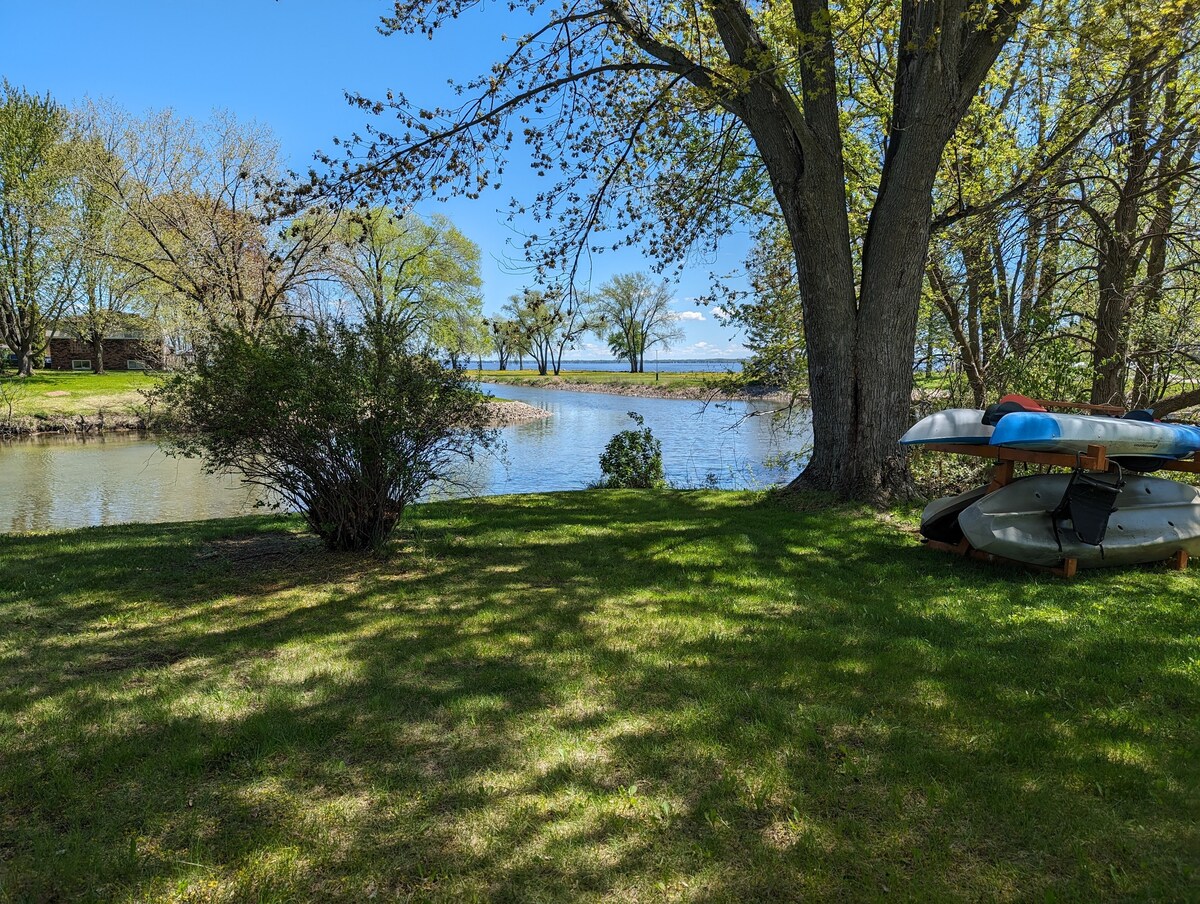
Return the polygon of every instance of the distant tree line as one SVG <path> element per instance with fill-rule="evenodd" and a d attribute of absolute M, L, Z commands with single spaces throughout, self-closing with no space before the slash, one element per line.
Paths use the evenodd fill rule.
<path fill-rule="evenodd" d="M 494 352 L 501 368 L 530 357 L 540 373 L 560 373 L 564 352 L 592 333 L 635 373 L 644 369 L 646 351 L 669 346 L 681 337 L 668 285 L 642 273 L 617 275 L 594 293 L 533 288 L 510 298 L 499 317 L 483 317 L 479 249 L 446 218 L 352 200 L 295 205 L 273 136 L 261 125 L 240 123 L 226 113 L 200 124 L 166 111 L 135 119 L 112 105 L 89 103 L 73 110 L 4 82 L 0 104 L 0 342 L 17 355 L 19 374 L 28 374 L 43 354 L 46 331 L 63 330 L 92 345 L 95 370 L 102 371 L 104 334 L 150 320 L 181 350 L 193 350 L 217 330 L 232 330 L 253 340 L 278 320 L 348 318 L 404 344 L 407 350 L 431 352 L 457 366 Z"/>
<path fill-rule="evenodd" d="M 667 281 L 655 282 L 647 273 L 617 274 L 593 293 L 560 292 L 532 289 L 510 297 L 504 308 L 504 315 L 489 321 L 490 339 L 500 370 L 506 370 L 514 357 L 523 366 L 523 358 L 529 355 L 540 374 L 560 374 L 564 352 L 575 345 L 587 334 L 592 334 L 604 341 L 615 358 L 627 362 L 632 373 L 644 372 L 646 352 L 656 348 L 668 349 L 683 337 L 676 312 L 671 309 L 674 298 Z"/>

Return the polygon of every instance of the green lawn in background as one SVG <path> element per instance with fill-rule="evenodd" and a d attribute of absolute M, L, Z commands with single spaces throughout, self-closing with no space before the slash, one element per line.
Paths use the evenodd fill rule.
<path fill-rule="evenodd" d="M 625 371 L 564 371 L 556 378 L 552 373 L 545 376 L 539 375 L 535 369 L 499 371 L 469 371 L 471 378 L 493 383 L 511 383 L 534 386 L 547 384 L 557 380 L 565 382 L 615 386 L 650 385 L 665 388 L 692 388 L 705 387 L 721 374 L 710 372 L 660 372 L 656 377 L 651 364 L 649 372 L 636 374 Z"/>
<path fill-rule="evenodd" d="M 131 414 L 146 404 L 140 390 L 153 388 L 159 378 L 153 373 L 130 371 L 111 371 L 101 375 L 63 371 L 36 370 L 30 377 L 16 378 L 11 371 L 0 376 L 0 388 L 14 394 L 13 417 L 79 415 L 95 415 L 99 410 L 119 414 Z M 8 412 L 4 391 L 0 391 L 0 417 L 6 417 Z M 68 395 L 47 395 L 64 392 Z"/>
<path fill-rule="evenodd" d="M 908 518 L 833 507 L 796 512 L 753 493 L 594 491 L 422 504 L 386 560 L 331 557 L 298 534 L 296 521 L 269 517 L 0 538 L 0 900 L 206 901 L 519 900 L 1195 900 L 1200 880 L 1200 579 L 1158 567 L 1087 573 L 1071 582 L 952 559 L 920 549 Z"/>

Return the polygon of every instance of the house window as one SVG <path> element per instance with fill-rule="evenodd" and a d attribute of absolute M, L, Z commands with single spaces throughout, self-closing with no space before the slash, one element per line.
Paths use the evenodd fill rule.
<path fill-rule="evenodd" d="M 130 359 L 126 361 L 126 370 L 146 370 L 146 365 L 142 360 Z"/>
<path fill-rule="evenodd" d="M 71 359 L 71 368 L 75 371 L 89 371 L 93 369 L 92 363 L 90 359 Z"/>

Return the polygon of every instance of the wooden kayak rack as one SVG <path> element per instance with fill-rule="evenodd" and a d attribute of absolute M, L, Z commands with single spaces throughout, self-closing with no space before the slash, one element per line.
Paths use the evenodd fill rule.
<path fill-rule="evenodd" d="M 1116 464 L 1110 461 L 1104 445 L 1088 445 L 1085 452 L 1080 454 L 1031 451 L 981 444 L 934 443 L 923 446 L 930 451 L 992 459 L 996 462 L 986 496 L 1013 482 L 1016 462 L 1101 472 L 1116 470 Z M 958 544 L 926 539 L 928 548 L 990 563 L 1009 565 L 1070 578 L 1077 574 L 1078 562 L 1074 557 L 1066 557 L 1060 566 L 1041 566 L 1001 557 L 973 548 L 965 537 Z M 1047 410 L 1081 410 L 1118 416 L 1126 410 L 1117 406 L 1039 400 L 1032 400 Z M 1186 460 L 1167 461 L 1159 470 L 1200 474 L 1200 462 L 1194 455 Z M 1180 548 L 1166 563 L 1175 570 L 1187 570 L 1189 554 Z"/>

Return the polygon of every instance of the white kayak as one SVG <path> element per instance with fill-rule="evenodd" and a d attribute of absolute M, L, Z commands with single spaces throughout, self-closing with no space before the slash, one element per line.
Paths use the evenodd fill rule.
<path fill-rule="evenodd" d="M 1116 509 L 1110 514 L 1103 542 L 1096 547 L 1079 541 L 1069 521 L 1059 525 L 1057 538 L 1051 512 L 1058 506 L 1070 480 L 1068 473 L 1026 477 L 996 491 L 965 508 L 958 516 L 958 526 L 974 548 L 1001 557 L 1035 565 L 1055 566 L 1068 557 L 1076 559 L 1081 569 L 1163 561 L 1182 549 L 1190 555 L 1200 555 L 1200 489 L 1172 480 L 1149 477 L 1131 477 L 1116 497 Z"/>
<path fill-rule="evenodd" d="M 1004 415 L 991 433 L 990 444 L 1032 451 L 1084 453 L 1089 445 L 1104 445 L 1110 457 L 1141 456 L 1168 459 L 1176 459 L 1200 450 L 1200 429 L 1190 426 L 1112 417 L 1034 412 L 1012 412 Z"/>
<path fill-rule="evenodd" d="M 987 444 L 995 429 L 982 423 L 984 411 L 979 409 L 946 409 L 934 413 L 922 419 L 912 426 L 900 439 L 900 443 L 907 445 L 937 443 Z"/>

